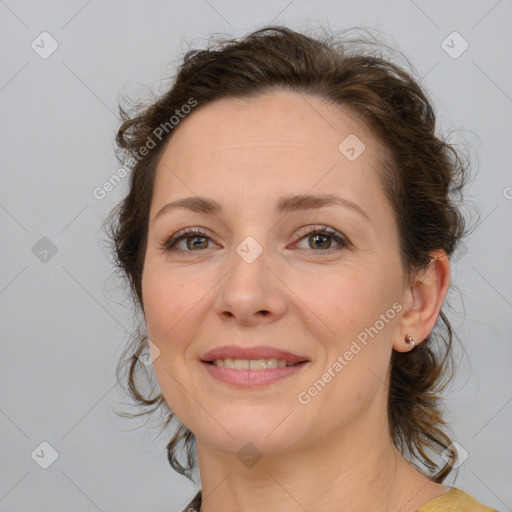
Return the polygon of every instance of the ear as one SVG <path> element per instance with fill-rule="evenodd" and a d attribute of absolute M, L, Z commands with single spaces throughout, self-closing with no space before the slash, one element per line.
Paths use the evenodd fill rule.
<path fill-rule="evenodd" d="M 404 293 L 404 310 L 400 321 L 401 337 L 393 342 L 393 348 L 400 352 L 406 352 L 410 350 L 410 345 L 403 340 L 407 333 L 412 337 L 416 345 L 422 342 L 431 332 L 437 320 L 450 283 L 450 261 L 444 250 L 440 249 L 430 253 L 431 260 L 427 268 L 415 274 Z"/>

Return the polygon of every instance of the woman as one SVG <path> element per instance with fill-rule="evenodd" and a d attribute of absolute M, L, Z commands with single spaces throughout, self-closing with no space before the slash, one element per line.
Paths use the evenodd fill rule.
<path fill-rule="evenodd" d="M 398 65 L 355 42 L 312 38 L 283 27 L 266 27 L 240 40 L 222 41 L 215 47 L 188 53 L 170 90 L 152 105 L 129 115 L 122 108 L 123 122 L 116 138 L 124 160 L 133 168 L 129 193 L 109 219 L 118 265 L 128 279 L 134 299 L 143 314 L 147 334 L 138 336 L 126 350 L 130 393 L 141 405 L 167 410 L 167 422 L 178 419 L 178 429 L 167 447 L 170 465 L 191 479 L 196 446 L 201 490 L 186 510 L 215 511 L 377 510 L 382 511 L 491 510 L 460 489 L 441 484 L 459 462 L 443 418 L 439 393 L 451 376 L 451 327 L 441 308 L 450 284 L 450 257 L 467 231 L 458 202 L 468 168 L 455 149 L 435 134 L 435 117 L 428 99 L 416 81 Z M 136 387 L 135 376 L 147 346 L 161 393 L 151 399 Z M 186 448 L 187 462 L 179 462 L 179 447 Z"/>

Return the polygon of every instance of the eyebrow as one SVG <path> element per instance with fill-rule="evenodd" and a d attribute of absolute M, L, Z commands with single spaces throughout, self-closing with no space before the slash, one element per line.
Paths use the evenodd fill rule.
<path fill-rule="evenodd" d="M 326 194 L 324 195 L 298 195 L 281 197 L 276 204 L 276 212 L 279 214 L 285 214 L 296 211 L 308 210 L 321 208 L 327 206 L 339 205 L 357 212 L 367 220 L 370 220 L 366 212 L 357 204 L 349 200 L 333 194 Z M 169 203 L 163 206 L 153 218 L 153 222 L 167 212 L 177 209 L 183 208 L 198 213 L 209 215 L 219 215 L 222 211 L 222 207 L 219 203 L 212 199 L 197 196 L 183 198 Z"/>

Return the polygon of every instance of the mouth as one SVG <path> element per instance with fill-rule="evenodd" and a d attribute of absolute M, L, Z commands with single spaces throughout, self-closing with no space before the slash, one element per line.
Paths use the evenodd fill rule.
<path fill-rule="evenodd" d="M 311 362 L 308 358 L 284 350 L 269 346 L 244 347 L 238 346 L 224 346 L 212 350 L 201 356 L 200 361 L 211 376 L 215 379 L 236 387 L 258 387 L 276 382 L 294 375 Z"/>
<path fill-rule="evenodd" d="M 284 360 L 280 360 L 275 358 L 259 359 L 239 359 L 227 358 L 223 359 L 219 358 L 211 361 L 201 361 L 207 364 L 238 370 L 269 370 L 274 368 L 289 367 L 305 364 L 307 360 L 296 362 L 292 362 Z"/>
<path fill-rule="evenodd" d="M 255 346 L 251 347 L 230 345 L 215 348 L 207 352 L 200 358 L 201 362 L 217 366 L 234 369 L 247 370 L 264 370 L 282 367 L 289 367 L 309 361 L 306 357 L 281 349 L 266 345 Z"/>

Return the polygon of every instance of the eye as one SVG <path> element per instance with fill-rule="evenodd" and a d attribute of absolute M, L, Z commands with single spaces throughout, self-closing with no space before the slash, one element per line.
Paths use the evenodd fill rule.
<path fill-rule="evenodd" d="M 198 228 L 187 228 L 182 230 L 165 240 L 161 248 L 169 252 L 175 251 L 188 252 L 193 252 L 199 250 L 208 248 L 210 237 Z M 185 245 L 179 246 L 183 241 Z"/>
<path fill-rule="evenodd" d="M 323 226 L 306 227 L 299 230 L 300 240 L 294 244 L 294 247 L 304 240 L 309 240 L 308 247 L 298 247 L 301 249 L 313 249 L 316 254 L 322 254 L 339 250 L 350 246 L 350 242 L 339 232 L 327 226 Z M 197 227 L 182 229 L 174 235 L 168 238 L 162 243 L 161 248 L 167 252 L 173 252 L 178 251 L 184 253 L 188 253 L 200 251 L 209 248 L 211 239 L 206 232 Z M 333 241 L 338 244 L 338 248 L 332 247 Z"/>
<path fill-rule="evenodd" d="M 309 246 L 304 249 L 315 249 L 315 253 L 323 254 L 327 252 L 332 252 L 344 248 L 348 248 L 350 244 L 346 238 L 339 232 L 327 226 L 314 226 L 313 230 L 311 227 L 302 228 L 299 233 L 301 236 L 299 242 L 306 240 Z M 338 248 L 332 248 L 332 241 L 334 240 L 338 245 Z M 297 246 L 298 242 L 294 245 Z"/>

